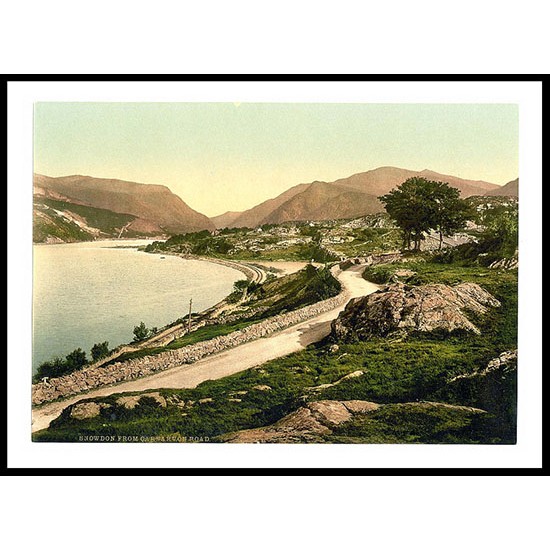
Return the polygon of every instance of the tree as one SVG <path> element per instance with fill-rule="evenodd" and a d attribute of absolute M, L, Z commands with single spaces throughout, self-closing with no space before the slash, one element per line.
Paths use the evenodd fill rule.
<path fill-rule="evenodd" d="M 66 373 L 66 362 L 61 358 L 57 357 L 51 360 L 41 363 L 38 368 L 36 373 L 33 378 L 33 382 L 39 382 L 42 378 L 47 377 L 53 378 L 61 376 Z"/>
<path fill-rule="evenodd" d="M 150 332 L 143 321 L 139 325 L 134 327 L 133 331 L 134 337 L 134 342 L 139 342 L 146 339 L 149 336 Z"/>
<path fill-rule="evenodd" d="M 461 230 L 465 227 L 467 220 L 474 218 L 474 213 L 469 204 L 464 200 L 460 198 L 460 193 L 458 189 L 451 187 L 447 184 L 442 182 L 429 182 L 431 188 L 430 200 L 433 208 L 432 217 L 432 223 L 433 227 L 439 234 L 439 249 L 442 249 L 443 236 L 450 236 Z"/>
<path fill-rule="evenodd" d="M 467 220 L 472 218 L 473 214 L 465 201 L 459 198 L 459 190 L 451 187 L 446 183 L 437 182 L 415 177 L 407 180 L 395 189 L 378 198 L 384 204 L 388 214 L 403 231 L 403 247 L 407 249 L 411 248 L 411 241 L 414 242 L 414 251 L 420 250 L 420 242 L 425 238 L 424 234 L 435 229 L 440 235 L 440 249 L 442 245 L 443 236 L 449 236 L 463 228 Z"/>
<path fill-rule="evenodd" d="M 88 362 L 86 358 L 86 354 L 81 348 L 77 348 L 66 356 L 65 363 L 67 372 L 72 372 L 72 371 L 80 369 L 85 366 Z"/>
<path fill-rule="evenodd" d="M 102 358 L 107 356 L 109 353 L 109 341 L 104 342 L 100 343 L 95 343 L 91 349 L 91 355 L 94 362 Z"/>
<path fill-rule="evenodd" d="M 510 257 L 515 254 L 518 244 L 518 210 L 516 205 L 497 205 L 486 209 L 481 216 L 481 223 L 485 228 L 480 241 L 484 243 L 488 249 L 505 257 Z"/>
<path fill-rule="evenodd" d="M 422 178 L 410 178 L 389 193 L 378 198 L 384 204 L 388 214 L 403 231 L 403 247 L 409 250 L 413 240 L 415 250 L 420 250 L 420 242 L 424 237 L 424 233 L 432 229 L 432 209 L 429 200 L 430 191 L 432 187 L 428 181 Z"/>

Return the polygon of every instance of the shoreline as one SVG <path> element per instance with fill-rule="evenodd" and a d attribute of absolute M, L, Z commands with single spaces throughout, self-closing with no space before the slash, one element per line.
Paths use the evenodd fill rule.
<path fill-rule="evenodd" d="M 92 399 L 118 393 L 140 393 L 165 388 L 192 388 L 206 380 L 215 380 L 247 369 L 275 358 L 303 349 L 310 343 L 318 341 L 324 337 L 330 329 L 330 323 L 346 305 L 347 299 L 368 294 L 377 290 L 379 286 L 364 280 L 360 274 L 361 269 L 354 268 L 337 274 L 343 286 L 341 294 L 326 301 L 339 301 L 333 307 L 306 318 L 296 324 L 292 323 L 273 332 L 216 352 L 191 363 L 187 363 L 161 370 L 145 376 L 95 388 L 91 388 L 87 391 L 32 407 L 33 415 L 33 425 L 31 429 L 33 433 L 47 428 L 50 422 L 59 415 L 64 408 L 83 399 Z M 266 340 L 271 343 L 266 346 Z"/>
<path fill-rule="evenodd" d="M 109 361 L 115 359 L 127 351 L 138 351 L 144 347 L 148 347 L 155 344 L 158 340 L 162 340 L 183 327 L 183 323 L 176 324 L 177 319 L 172 319 L 165 323 L 158 332 L 151 336 L 146 340 L 139 342 L 128 341 L 117 345 L 106 358 L 101 359 L 97 361 L 88 363 L 85 367 L 99 367 Z M 93 241 L 78 241 L 70 243 L 33 243 L 32 247 L 37 246 L 74 245 L 75 246 L 93 244 L 97 245 L 97 248 L 106 248 L 134 249 L 138 252 L 145 252 L 143 249 L 146 243 L 140 242 L 146 239 L 122 238 L 120 239 L 101 239 Z M 191 260 L 204 261 L 223 266 L 243 273 L 248 280 L 254 280 L 255 274 L 253 269 L 239 264 L 235 262 L 199 256 L 192 256 L 186 257 L 180 254 L 168 253 L 163 253 L 163 255 L 168 255 L 186 260 Z M 231 290 L 227 295 L 217 302 L 209 306 L 198 311 L 193 312 L 193 315 L 203 315 L 214 310 L 226 301 L 227 297 L 231 294 Z M 114 242 L 136 242 L 131 246 L 126 246 L 116 247 L 107 245 Z M 36 375 L 33 364 L 31 380 Z"/>

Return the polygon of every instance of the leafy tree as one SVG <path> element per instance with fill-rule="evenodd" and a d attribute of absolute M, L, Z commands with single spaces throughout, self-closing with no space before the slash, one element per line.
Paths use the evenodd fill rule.
<path fill-rule="evenodd" d="M 86 354 L 81 348 L 77 348 L 66 356 L 66 362 L 67 372 L 72 372 L 72 371 L 80 369 L 85 366 L 88 362 L 86 358 Z"/>
<path fill-rule="evenodd" d="M 66 365 L 64 359 L 57 357 L 51 360 L 41 363 L 38 368 L 36 373 L 33 378 L 33 382 L 39 382 L 42 378 L 47 377 L 52 377 L 52 378 L 61 376 L 66 373 Z"/>
<path fill-rule="evenodd" d="M 102 358 L 107 356 L 109 353 L 109 341 L 104 341 L 106 342 L 98 343 L 94 344 L 91 349 L 91 355 L 94 362 Z"/>
<path fill-rule="evenodd" d="M 467 220 L 474 218 L 474 213 L 469 204 L 464 200 L 460 198 L 460 193 L 458 189 L 451 187 L 447 184 L 442 182 L 428 182 L 431 188 L 430 201 L 433 209 L 432 214 L 432 223 L 433 227 L 439 234 L 439 249 L 442 249 L 443 236 L 450 236 L 461 230 L 465 227 Z"/>
<path fill-rule="evenodd" d="M 409 249 L 413 240 L 414 244 L 414 249 L 419 250 L 420 246 L 420 242 L 423 237 L 423 233 L 431 230 L 430 210 L 427 198 L 429 194 L 427 180 L 420 178 L 411 178 L 387 194 L 380 197 L 380 201 L 384 204 L 388 214 L 403 231 L 403 247 Z"/>
<path fill-rule="evenodd" d="M 134 342 L 139 342 L 146 339 L 149 336 L 150 332 L 143 321 L 139 325 L 134 327 L 133 331 L 134 337 Z"/>
<path fill-rule="evenodd" d="M 395 189 L 380 197 L 380 201 L 384 203 L 387 213 L 403 231 L 403 247 L 409 249 L 413 241 L 415 251 L 420 250 L 420 242 L 425 238 L 424 234 L 435 229 L 440 235 L 440 248 L 444 236 L 449 236 L 463 228 L 467 220 L 472 218 L 473 214 L 466 202 L 459 198 L 459 191 L 445 183 L 432 181 L 421 178 L 415 177 L 407 180 Z"/>
<path fill-rule="evenodd" d="M 518 210 L 516 206 L 498 205 L 485 211 L 482 217 L 482 223 L 485 227 L 485 233 L 483 238 L 486 240 L 493 239 L 504 256 L 510 256 L 514 254 L 518 244 Z"/>

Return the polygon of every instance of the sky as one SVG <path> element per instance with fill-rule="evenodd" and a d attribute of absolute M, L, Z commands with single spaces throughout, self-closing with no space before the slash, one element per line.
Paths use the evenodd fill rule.
<path fill-rule="evenodd" d="M 393 166 L 414 170 L 428 169 L 468 179 L 482 180 L 502 185 L 518 177 L 518 106 L 513 104 L 385 104 L 303 103 L 35 103 L 34 122 L 34 172 L 55 177 L 76 174 L 166 185 L 194 209 L 211 217 L 229 211 L 242 211 L 277 195 L 296 184 L 314 181 L 331 181 L 383 166 Z"/>

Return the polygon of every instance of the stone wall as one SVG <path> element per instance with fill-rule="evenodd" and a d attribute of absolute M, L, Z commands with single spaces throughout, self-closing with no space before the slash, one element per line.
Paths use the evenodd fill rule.
<path fill-rule="evenodd" d="M 207 356 L 266 336 L 336 308 L 349 300 L 349 295 L 344 291 L 337 296 L 302 308 L 297 310 L 272 317 L 229 334 L 173 350 L 166 351 L 159 354 L 110 364 L 103 367 L 89 367 L 58 378 L 53 378 L 33 385 L 32 396 L 32 405 L 39 405 L 59 398 L 63 398 L 100 387 L 134 379 L 185 364 L 193 363 Z M 335 275 L 339 271 L 337 267 L 331 270 Z"/>

